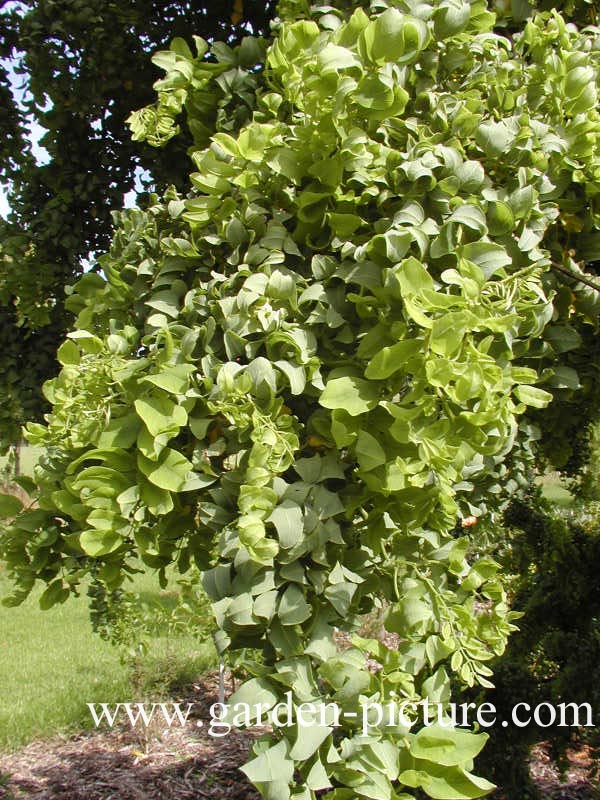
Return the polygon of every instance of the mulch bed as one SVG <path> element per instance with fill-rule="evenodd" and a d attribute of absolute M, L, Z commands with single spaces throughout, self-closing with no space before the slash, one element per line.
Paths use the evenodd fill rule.
<path fill-rule="evenodd" d="M 210 675 L 192 687 L 185 697 L 175 699 L 193 703 L 199 714 L 185 726 L 137 728 L 121 727 L 110 730 L 101 729 L 87 734 L 35 742 L 13 754 L 0 754 L 0 799 L 5 800 L 152 800 L 261 800 L 238 767 L 246 761 L 253 740 L 260 733 L 233 730 L 226 736 L 218 738 L 209 736 L 206 724 L 199 728 L 193 723 L 200 719 L 208 722 L 210 706 L 217 701 L 218 675 Z M 531 771 L 535 781 L 546 800 L 594 800 L 600 796 L 593 786 L 592 776 L 599 768 L 593 754 L 585 747 L 570 754 L 570 768 L 562 779 L 543 744 L 532 751 Z"/>
<path fill-rule="evenodd" d="M 567 754 L 569 766 L 562 778 L 556 765 L 549 754 L 549 746 L 543 743 L 535 746 L 532 750 L 530 764 L 530 770 L 536 785 L 541 792 L 542 796 L 556 800 L 597 800 L 600 796 L 597 785 L 599 766 L 596 753 L 587 746 L 569 750 Z"/>
<path fill-rule="evenodd" d="M 191 688 L 186 697 L 179 698 L 183 703 L 192 702 L 199 713 L 183 728 L 176 724 L 169 728 L 152 723 L 148 729 L 125 727 L 102 729 L 86 734 L 34 742 L 14 754 L 0 754 L 0 772 L 9 776 L 8 786 L 0 785 L 0 798 L 7 800 L 30 798 L 37 800 L 200 800 L 206 797 L 221 800 L 259 800 L 259 796 L 238 767 L 246 761 L 253 739 L 259 734 L 233 730 L 227 736 L 216 738 L 208 735 L 206 723 L 201 729 L 194 724 L 199 720 L 209 721 L 209 708 L 217 699 L 218 676 L 212 674 Z"/>

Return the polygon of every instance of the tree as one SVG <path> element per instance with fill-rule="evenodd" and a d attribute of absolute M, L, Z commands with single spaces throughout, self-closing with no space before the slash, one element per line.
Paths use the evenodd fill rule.
<path fill-rule="evenodd" d="M 171 141 L 182 110 L 194 140 L 192 190 L 186 198 L 173 187 L 146 207 L 120 213 L 112 247 L 99 261 L 104 275 L 85 274 L 68 300 L 77 322 L 57 353 L 63 369 L 46 391 L 53 408 L 46 425 L 29 424 L 28 439 L 46 450 L 36 475 L 39 507 L 25 509 L 6 496 L 1 510 L 12 519 L 0 543 L 17 585 L 16 603 L 41 579 L 43 607 L 66 600 L 87 576 L 113 591 L 142 563 L 157 570 L 199 564 L 219 628 L 217 643 L 223 656 L 241 652 L 248 678 L 230 701 L 274 708 L 289 692 L 295 710 L 306 702 L 333 703 L 343 714 L 320 725 L 279 727 L 257 744 L 245 772 L 266 798 L 310 798 L 327 789 L 332 800 L 360 797 L 404 800 L 418 790 L 434 798 L 477 798 L 491 787 L 470 770 L 487 736 L 417 718 L 418 704 L 426 700 L 448 712 L 453 683 L 490 686 L 489 660 L 503 651 L 513 620 L 496 562 L 471 555 L 470 519 L 493 525 L 520 464 L 527 464 L 537 436 L 525 414 L 577 390 L 578 378 L 567 360 L 581 343 L 576 329 L 596 322 L 583 265 L 598 242 L 596 203 L 599 190 L 596 30 L 579 31 L 555 13 L 533 17 L 515 37 L 494 33 L 495 18 L 483 0 L 398 3 L 351 11 L 315 7 L 309 20 L 300 2 L 280 4 L 281 25 L 271 46 L 248 36 L 236 49 L 195 38 L 193 51 L 181 37 L 154 59 L 165 71 L 155 104 L 133 115 L 131 123 L 136 140 Z M 358 637 L 343 655 L 335 647 L 333 629 L 354 631 L 360 614 L 389 602 L 385 626 L 401 638 L 398 650 Z M 360 736 L 366 703 L 382 703 L 387 717 L 364 719 L 368 736 Z"/>
<path fill-rule="evenodd" d="M 511 607 L 523 614 L 517 632 L 511 636 L 507 650 L 494 666 L 494 689 L 489 692 L 470 690 L 469 701 L 492 702 L 504 719 L 510 719 L 511 710 L 524 702 L 532 709 L 542 707 L 542 725 L 513 726 L 497 729 L 482 756 L 487 775 L 500 785 L 508 800 L 541 797 L 530 777 L 530 746 L 541 741 L 549 742 L 556 761 L 567 767 L 566 751 L 576 738 L 598 743 L 598 727 L 591 728 L 586 708 L 596 709 L 600 700 L 597 666 L 600 662 L 599 585 L 597 565 L 600 554 L 600 543 L 597 506 L 570 510 L 560 514 L 537 494 L 513 501 L 505 517 L 508 530 L 498 543 L 503 570 L 513 576 Z M 565 704 L 565 726 L 547 725 L 549 710 L 545 703 L 557 709 L 557 724 L 561 721 L 561 704 Z M 572 727 L 574 706 L 580 708 L 579 728 Z"/>
<path fill-rule="evenodd" d="M 164 189 L 169 183 L 183 187 L 187 173 L 187 148 L 191 140 L 184 134 L 158 154 L 153 148 L 132 143 L 125 121 L 131 111 L 151 102 L 154 75 L 148 54 L 166 45 L 173 36 L 193 30 L 209 39 L 238 40 L 249 24 L 257 34 L 267 34 L 274 3 L 250 0 L 203 5 L 176 0 L 139 0 L 107 4 L 101 0 L 32 0 L 18 4 L 6 3 L 0 19 L 1 65 L 0 180 L 9 182 L 11 213 L 8 222 L 0 221 L 0 302 L 3 308 L 0 329 L 0 370 L 4 378 L 0 390 L 0 446 L 19 440 L 21 424 L 39 418 L 49 407 L 41 392 L 42 383 L 59 372 L 54 353 L 74 319 L 64 308 L 65 290 L 82 274 L 82 260 L 107 249 L 112 235 L 112 212 L 123 207 L 123 195 L 134 188 L 136 169 L 144 169 L 146 183 Z M 31 151 L 26 114 L 45 130 L 41 143 L 50 155 L 47 163 L 38 164 Z M 22 78 L 27 90 L 23 100 L 10 89 L 9 61 Z"/>

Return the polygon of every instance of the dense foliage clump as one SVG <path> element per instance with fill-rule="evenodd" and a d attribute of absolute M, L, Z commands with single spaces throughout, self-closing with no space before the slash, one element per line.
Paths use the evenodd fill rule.
<path fill-rule="evenodd" d="M 490 686 L 489 661 L 503 652 L 512 624 L 496 562 L 474 557 L 459 523 L 494 526 L 508 493 L 518 490 L 540 434 L 526 413 L 572 397 L 581 384 L 569 359 L 597 314 L 596 294 L 582 268 L 597 246 L 600 122 L 597 106 L 598 32 L 569 26 L 557 13 L 534 17 L 516 37 L 494 33 L 496 18 L 483 1 L 442 0 L 431 4 L 403 1 L 344 11 L 314 9 L 314 19 L 298 19 L 299 5 L 288 2 L 272 45 L 248 36 L 236 49 L 195 38 L 195 52 L 180 38 L 155 59 L 167 73 L 156 85 L 158 101 L 131 116 L 134 137 L 159 144 L 174 138 L 182 110 L 194 140 L 191 191 L 184 197 L 174 188 L 141 209 L 120 213 L 111 250 L 100 261 L 104 275 L 86 274 L 67 301 L 78 322 L 58 352 L 63 371 L 44 388 L 53 409 L 45 425 L 29 424 L 28 439 L 47 448 L 38 472 L 39 508 L 23 510 L 6 498 L 3 511 L 14 518 L 2 540 L 2 552 L 18 583 L 16 602 L 40 579 L 47 584 L 43 605 L 64 601 L 89 572 L 111 592 L 142 562 L 160 570 L 200 566 L 218 626 L 217 643 L 223 657 L 240 650 L 250 677 L 230 700 L 274 707 L 291 690 L 294 705 L 334 702 L 343 712 L 340 724 L 277 728 L 258 743 L 245 771 L 267 799 L 310 798 L 329 788 L 332 800 L 360 797 L 403 800 L 422 790 L 432 798 L 477 798 L 491 787 L 471 770 L 486 737 L 439 724 L 421 728 L 415 709 L 424 700 L 448 707 L 453 677 L 461 684 Z M 398 650 L 358 637 L 343 655 L 335 647 L 334 628 L 353 632 L 359 615 L 387 601 L 386 628 L 401 637 Z M 398 709 L 405 700 L 415 704 L 409 722 L 376 723 L 362 736 L 361 709 L 367 701 Z"/>
<path fill-rule="evenodd" d="M 65 290 L 82 275 L 84 259 L 92 259 L 108 248 L 112 234 L 111 211 L 122 208 L 124 195 L 139 185 L 135 177 L 142 175 L 144 185 L 185 187 L 188 171 L 186 150 L 192 139 L 186 132 L 162 152 L 132 142 L 125 120 L 133 109 L 152 101 L 152 82 L 158 77 L 149 55 L 191 29 L 210 40 L 239 41 L 250 26 L 256 35 L 268 34 L 275 3 L 252 0 L 228 0 L 216 3 L 191 3 L 184 0 L 60 0 L 24 0 L 0 5 L 0 183 L 5 184 L 10 208 L 7 220 L 0 220 L 0 449 L 18 442 L 23 423 L 40 420 L 49 407 L 40 389 L 43 382 L 59 373 L 55 353 L 74 319 L 64 306 Z M 31 124 L 43 150 L 41 158 L 31 141 Z"/>

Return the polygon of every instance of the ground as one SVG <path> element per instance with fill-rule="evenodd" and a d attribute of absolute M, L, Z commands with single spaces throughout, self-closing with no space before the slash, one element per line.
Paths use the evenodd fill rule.
<path fill-rule="evenodd" d="M 30 798 L 37 800 L 193 800 L 211 797 L 217 800 L 255 800 L 259 797 L 238 768 L 245 761 L 252 739 L 252 734 L 235 731 L 222 738 L 210 737 L 205 729 L 197 729 L 193 722 L 184 729 L 175 726 L 169 730 L 123 728 L 119 730 L 101 730 L 88 734 L 36 742 L 11 755 L 0 755 L 0 773 L 10 776 L 6 787 L 0 783 L 0 798 L 7 800 Z M 217 676 L 213 674 L 189 688 L 182 700 L 194 703 L 200 718 L 209 719 L 208 709 L 217 699 Z"/>
<path fill-rule="evenodd" d="M 5 800 L 176 800 L 260 800 L 239 768 L 245 760 L 255 733 L 234 731 L 222 738 L 209 737 L 205 727 L 199 728 L 191 722 L 186 728 L 174 727 L 169 730 L 122 728 L 35 742 L 12 754 L 0 754 L 0 799 Z M 534 749 L 531 766 L 535 781 L 546 800 L 595 800 L 599 796 L 593 784 L 593 772 L 599 767 L 585 746 L 570 753 L 570 768 L 562 780 L 543 744 Z M 193 703 L 200 719 L 209 720 L 209 707 L 217 700 L 218 675 L 212 674 L 190 687 L 178 700 Z M 501 792 L 496 794 L 497 800 L 502 800 Z"/>

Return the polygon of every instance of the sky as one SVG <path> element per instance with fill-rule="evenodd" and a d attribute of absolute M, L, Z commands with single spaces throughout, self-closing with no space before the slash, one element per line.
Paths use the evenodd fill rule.
<path fill-rule="evenodd" d="M 0 185 L 0 216 L 6 218 L 9 210 L 9 207 L 7 199 L 5 187 Z"/>

